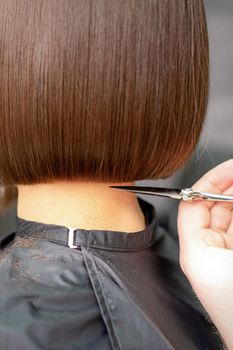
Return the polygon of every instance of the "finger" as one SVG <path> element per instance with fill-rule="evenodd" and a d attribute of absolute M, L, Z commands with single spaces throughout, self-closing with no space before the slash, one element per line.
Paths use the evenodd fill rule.
<path fill-rule="evenodd" d="M 178 217 L 177 221 L 179 242 L 180 252 L 180 256 L 183 260 L 186 257 L 191 257 L 191 253 L 196 251 L 203 247 L 203 231 L 210 226 L 210 212 L 208 208 L 204 205 L 193 202 L 189 203 L 184 202 L 180 202 L 178 213 Z"/>
<path fill-rule="evenodd" d="M 210 228 L 215 231 L 220 232 L 224 232 L 226 233 L 231 223 L 232 219 L 232 211 L 230 210 L 225 206 L 218 202 L 212 207 L 211 211 Z M 226 204 L 228 203 L 223 203 Z"/>
<path fill-rule="evenodd" d="M 216 201 L 211 203 L 214 205 L 212 205 L 212 209 L 216 206 L 220 206 L 231 211 L 233 210 L 233 201 L 231 202 L 225 201 L 227 202 L 223 201 Z M 233 185 L 231 186 L 226 190 L 221 194 L 232 196 L 233 198 Z"/>
<path fill-rule="evenodd" d="M 232 192 L 233 180 L 233 158 L 227 161 L 220 164 L 208 172 L 198 181 L 191 187 L 195 190 L 214 193 L 221 194 L 225 192 L 229 194 L 229 188 Z M 211 208 L 216 203 L 214 202 L 206 201 L 202 201 L 206 207 Z M 232 208 L 232 203 L 224 204 L 224 205 Z"/>
<path fill-rule="evenodd" d="M 232 217 L 231 218 L 231 222 L 227 230 L 227 233 L 231 234 L 233 237 L 233 212 L 231 212 Z"/>
<path fill-rule="evenodd" d="M 209 228 L 210 226 L 210 211 L 206 206 L 204 202 L 205 201 L 199 202 L 185 202 L 181 201 L 179 205 L 178 214 L 178 229 L 179 233 L 183 235 L 187 235 L 191 238 L 192 233 L 198 232 L 199 230 Z"/>

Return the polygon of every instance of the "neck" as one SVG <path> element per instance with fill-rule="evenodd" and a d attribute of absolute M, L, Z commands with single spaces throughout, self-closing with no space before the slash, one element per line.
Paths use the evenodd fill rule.
<path fill-rule="evenodd" d="M 117 183 L 102 183 L 74 181 L 76 182 L 64 181 L 62 182 L 55 182 L 46 184 L 24 185 L 18 185 L 18 194 L 17 213 L 18 217 L 26 220 L 35 221 L 47 224 L 54 224 L 90 230 L 107 230 L 129 232 L 135 232 L 145 229 L 145 220 L 135 194 L 125 191 L 109 188 L 110 185 L 118 185 Z M 127 183 L 120 183 L 119 185 L 134 185 L 131 181 Z"/>

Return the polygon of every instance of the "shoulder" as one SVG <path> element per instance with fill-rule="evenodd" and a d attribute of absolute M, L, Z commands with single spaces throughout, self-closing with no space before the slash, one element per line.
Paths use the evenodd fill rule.
<path fill-rule="evenodd" d="M 154 248 L 157 254 L 170 260 L 176 263 L 180 262 L 179 261 L 179 246 L 177 238 L 170 232 L 167 229 L 160 225 L 158 225 L 156 231 L 156 239 L 155 243 Z"/>
<path fill-rule="evenodd" d="M 157 230 L 159 238 L 154 248 L 154 249 L 161 259 L 163 270 L 162 269 L 163 276 L 167 282 L 167 286 L 171 291 L 174 294 L 180 299 L 189 305 L 204 316 L 209 317 L 205 310 L 202 306 L 197 297 L 189 281 L 183 272 L 180 266 L 179 259 L 179 248 L 178 235 L 176 238 L 170 231 L 160 225 Z"/>

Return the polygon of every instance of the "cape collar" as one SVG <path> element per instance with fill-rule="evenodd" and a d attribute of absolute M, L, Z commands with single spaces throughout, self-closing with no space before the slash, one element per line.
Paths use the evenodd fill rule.
<path fill-rule="evenodd" d="M 157 218 L 156 211 L 153 205 L 139 197 L 136 197 L 145 217 L 146 226 L 144 230 L 133 232 L 126 232 L 106 230 L 88 230 L 77 228 L 71 230 L 70 228 L 65 226 L 52 224 L 47 224 L 39 222 L 26 220 L 16 216 L 16 227 L 14 232 L 19 236 L 23 237 L 28 236 L 40 238 L 66 245 L 71 248 L 78 248 L 82 246 L 99 249 L 123 251 L 135 251 L 147 248 L 154 243 L 159 238 L 157 234 Z"/>

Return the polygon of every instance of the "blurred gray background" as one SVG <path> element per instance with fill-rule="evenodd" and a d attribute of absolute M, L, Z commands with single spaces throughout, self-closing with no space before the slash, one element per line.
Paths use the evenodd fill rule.
<path fill-rule="evenodd" d="M 207 120 L 199 143 L 191 159 L 185 168 L 177 174 L 169 179 L 161 181 L 137 181 L 135 185 L 156 186 L 165 186 L 182 188 L 190 186 L 207 171 L 216 165 L 228 159 L 233 157 L 233 46 L 232 42 L 233 30 L 233 0 L 205 0 L 206 11 L 209 30 L 210 50 L 210 73 L 211 77 L 210 96 L 207 114 Z M 143 195 L 138 195 L 151 203 L 156 207 L 158 216 L 159 223 L 167 228 L 171 237 L 176 238 L 177 232 L 177 227 L 176 223 L 178 202 L 177 200 L 163 198 Z M 17 203 L 15 201 L 6 213 L 0 216 L 0 234 L 1 236 L 14 230 L 15 224 L 16 207 Z"/>

